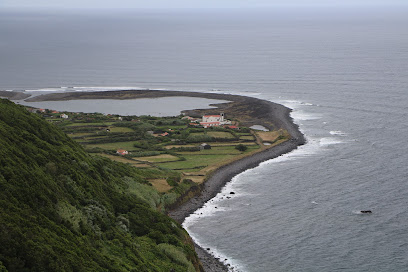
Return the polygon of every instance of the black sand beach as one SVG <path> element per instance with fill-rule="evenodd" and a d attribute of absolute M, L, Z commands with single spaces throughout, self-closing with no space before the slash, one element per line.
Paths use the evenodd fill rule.
<path fill-rule="evenodd" d="M 305 143 L 305 138 L 291 118 L 290 113 L 291 110 L 279 104 L 255 98 L 236 95 L 209 93 L 151 90 L 150 90 L 129 90 L 125 91 L 87 92 L 63 93 L 57 93 L 38 96 L 26 101 L 43 101 L 62 100 L 85 99 L 125 99 L 148 98 L 175 96 L 183 96 L 227 100 L 231 103 L 217 104 L 217 109 L 210 109 L 187 111 L 183 112 L 190 115 L 213 114 L 222 111 L 229 117 L 234 118 L 239 118 L 243 126 L 261 125 L 269 129 L 286 129 L 291 136 L 290 140 L 250 156 L 221 167 L 217 169 L 203 185 L 201 193 L 193 198 L 169 211 L 168 215 L 180 223 L 181 223 L 192 213 L 201 207 L 218 193 L 232 177 L 248 169 L 256 167 L 262 162 L 279 156 L 295 149 L 299 146 Z M 196 251 L 201 261 L 206 272 L 227 271 L 229 270 L 222 262 L 211 255 L 204 249 L 196 244 Z"/>

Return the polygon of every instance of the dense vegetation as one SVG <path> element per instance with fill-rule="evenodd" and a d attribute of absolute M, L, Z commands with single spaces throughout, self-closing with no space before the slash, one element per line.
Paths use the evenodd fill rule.
<path fill-rule="evenodd" d="M 0 100 L 0 271 L 198 271 L 200 267 L 190 239 L 185 231 L 173 220 L 159 212 L 163 199 L 149 184 L 146 179 L 162 175 L 159 169 L 141 169 L 100 157 L 92 157 L 54 125 L 49 124 L 41 118 L 6 100 Z"/>

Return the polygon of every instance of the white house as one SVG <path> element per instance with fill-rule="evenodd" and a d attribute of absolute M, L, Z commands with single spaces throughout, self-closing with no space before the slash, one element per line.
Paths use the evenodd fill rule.
<path fill-rule="evenodd" d="M 66 119 L 70 118 L 69 117 L 69 116 L 65 114 L 61 114 L 60 117 Z"/>
<path fill-rule="evenodd" d="M 205 128 L 207 128 L 213 126 L 219 126 L 222 124 L 220 123 L 224 121 L 224 114 L 222 113 L 219 115 L 204 115 L 202 118 L 202 122 L 199 123 Z"/>
<path fill-rule="evenodd" d="M 221 115 L 204 115 L 202 118 L 202 122 L 204 123 L 219 122 L 223 122 L 224 120 L 224 113 L 219 114 Z"/>
<path fill-rule="evenodd" d="M 227 124 L 231 124 L 231 121 L 227 120 L 224 119 L 224 113 L 219 114 L 221 115 L 204 115 L 202 118 L 202 122 L 200 122 L 201 125 L 205 128 L 206 128 L 214 126 L 218 126 Z"/>

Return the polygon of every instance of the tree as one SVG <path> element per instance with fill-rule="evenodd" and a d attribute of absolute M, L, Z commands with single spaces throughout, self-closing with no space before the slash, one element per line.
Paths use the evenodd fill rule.
<path fill-rule="evenodd" d="M 240 144 L 236 146 L 235 145 L 235 149 L 239 150 L 239 151 L 243 152 L 247 150 L 247 146 L 243 145 L 244 144 Z"/>

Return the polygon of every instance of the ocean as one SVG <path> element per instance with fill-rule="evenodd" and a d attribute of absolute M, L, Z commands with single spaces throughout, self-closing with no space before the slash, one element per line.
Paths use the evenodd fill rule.
<path fill-rule="evenodd" d="M 59 90 L 63 87 L 79 87 L 84 90 L 104 90 L 128 87 L 151 88 L 241 94 L 281 103 L 293 109 L 292 116 L 307 138 L 307 144 L 288 154 L 266 162 L 235 177 L 218 196 L 186 220 L 184 226 L 198 243 L 231 266 L 234 271 L 408 271 L 408 265 L 408 136 L 408 7 L 302 8 L 298 7 L 242 10 L 167 10 L 89 11 L 24 11 L 0 10 L 0 90 Z M 231 199 L 222 198 L 231 192 L 235 192 Z M 360 210 L 371 210 L 373 214 L 362 214 Z"/>

